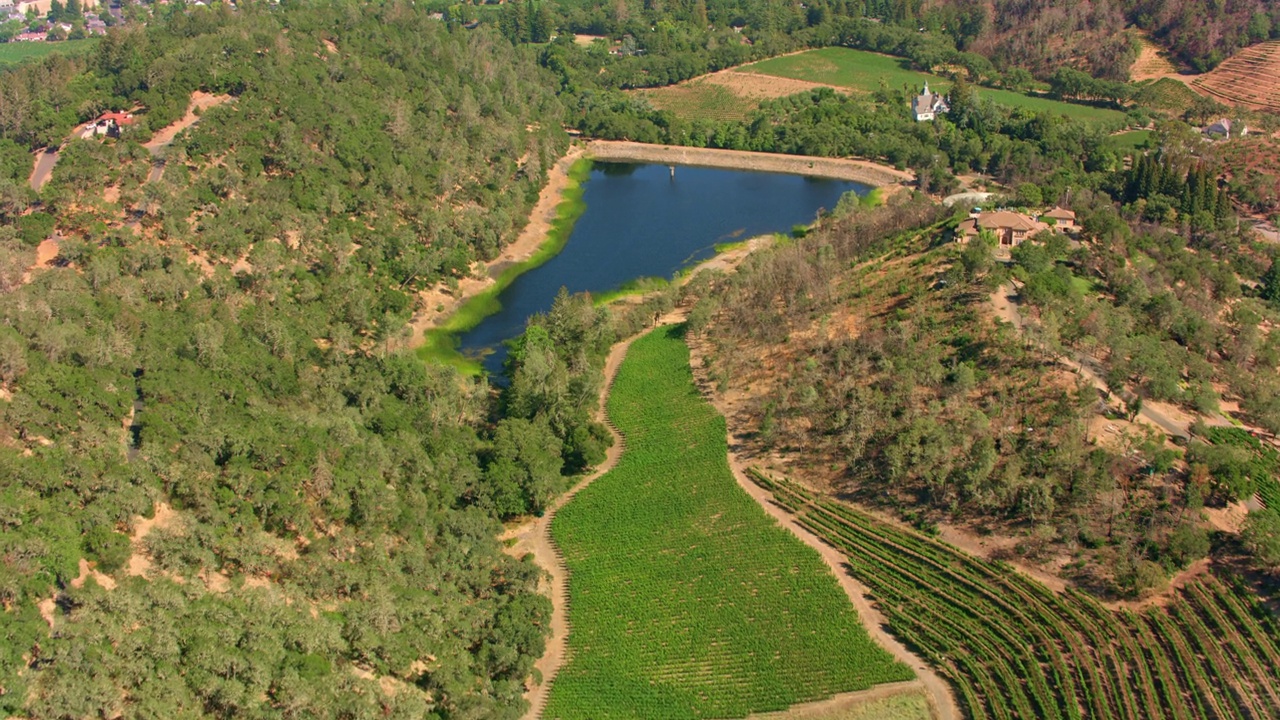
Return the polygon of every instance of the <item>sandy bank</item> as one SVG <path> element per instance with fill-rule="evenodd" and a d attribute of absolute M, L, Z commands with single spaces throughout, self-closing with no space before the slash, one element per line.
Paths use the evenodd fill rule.
<path fill-rule="evenodd" d="M 912 173 L 864 160 L 787 155 L 759 152 L 657 145 L 624 141 L 609 141 L 597 140 L 587 144 L 586 155 L 597 160 L 685 165 L 727 169 L 785 173 L 852 181 L 879 186 L 915 181 Z"/>

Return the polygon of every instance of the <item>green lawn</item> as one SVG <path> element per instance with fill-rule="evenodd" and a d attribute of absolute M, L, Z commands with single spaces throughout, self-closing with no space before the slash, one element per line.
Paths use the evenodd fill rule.
<path fill-rule="evenodd" d="M 97 37 L 80 40 L 56 42 L 18 42 L 0 43 L 0 66 L 15 64 L 33 58 L 40 58 L 55 53 L 61 53 L 71 55 L 86 53 L 98 43 Z"/>
<path fill-rule="evenodd" d="M 1152 135 L 1152 131 L 1148 130 L 1135 130 L 1121 133 L 1111 136 L 1110 141 L 1117 150 L 1130 151 L 1144 146 Z"/>
<path fill-rule="evenodd" d="M 617 467 L 583 490 L 557 514 L 551 528 L 570 572 L 570 659 L 555 679 L 543 717 L 570 719 L 646 718 L 651 719 L 742 717 L 881 683 L 909 679 L 913 674 L 870 640 L 833 575 L 814 551 L 779 526 L 736 484 L 728 468 L 725 422 L 699 395 L 693 384 L 681 327 L 665 327 L 640 338 L 631 347 L 611 392 L 608 413 L 626 439 L 626 449 Z"/>
<path fill-rule="evenodd" d="M 910 69 L 907 60 L 871 52 L 837 47 L 829 47 L 803 53 L 773 58 L 745 66 L 745 71 L 822 83 L 868 92 L 875 90 L 883 83 L 891 88 L 905 88 L 916 92 L 927 80 L 932 90 L 945 92 L 952 83 L 947 79 Z M 979 88 L 978 93 L 1001 104 L 1062 114 L 1083 121 L 1123 124 L 1126 115 L 1119 111 L 1069 103 L 1000 89 Z"/>

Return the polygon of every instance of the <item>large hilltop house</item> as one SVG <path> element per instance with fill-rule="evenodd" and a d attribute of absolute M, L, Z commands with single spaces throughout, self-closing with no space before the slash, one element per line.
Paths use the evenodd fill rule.
<path fill-rule="evenodd" d="M 921 94 L 912 99 L 912 115 L 917 122 L 934 120 L 938 114 L 950 112 L 947 97 L 931 92 L 926 81 Z"/>
<path fill-rule="evenodd" d="M 1017 246 L 1032 236 L 1051 229 L 1070 232 L 1076 229 L 1076 218 L 1074 212 L 1056 207 L 1037 218 L 1030 217 L 1021 213 L 1004 210 L 992 212 L 979 212 L 959 224 L 956 234 L 957 241 L 966 242 L 976 237 L 983 230 L 990 231 L 997 239 L 1001 249 L 1007 250 Z"/>

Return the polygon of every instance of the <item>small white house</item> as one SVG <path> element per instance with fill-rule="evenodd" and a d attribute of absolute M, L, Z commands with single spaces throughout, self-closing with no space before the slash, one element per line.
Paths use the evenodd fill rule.
<path fill-rule="evenodd" d="M 1243 137 L 1247 136 L 1248 130 L 1247 126 L 1242 123 L 1234 123 L 1229 119 L 1223 118 L 1205 127 L 1202 132 L 1207 137 L 1214 137 L 1228 139 L 1234 135 L 1239 137 Z"/>
<path fill-rule="evenodd" d="M 921 94 L 912 99 L 912 114 L 916 122 L 935 120 L 936 115 L 949 112 L 950 108 L 946 97 L 931 92 L 926 81 Z"/>

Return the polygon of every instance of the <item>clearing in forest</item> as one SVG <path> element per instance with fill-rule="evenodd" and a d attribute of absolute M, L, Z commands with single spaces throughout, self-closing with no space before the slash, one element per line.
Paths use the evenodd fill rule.
<path fill-rule="evenodd" d="M 1280 111 L 1280 41 L 1271 41 L 1245 48 L 1237 53 L 1210 72 L 1200 76 L 1193 82 L 1193 87 L 1221 101 L 1261 110 Z"/>
<path fill-rule="evenodd" d="M 727 69 L 667 87 L 634 91 L 648 100 L 655 108 L 671 111 L 683 118 L 723 121 L 746 119 L 752 111 L 758 109 L 762 101 L 788 96 L 831 85 Z"/>
<path fill-rule="evenodd" d="M 728 466 L 725 421 L 696 393 L 680 325 L 656 330 L 634 342 L 611 390 L 607 412 L 627 441 L 619 465 L 579 493 L 557 515 L 551 528 L 569 571 L 570 659 L 556 676 L 543 717 L 571 719 L 739 717 L 912 677 L 912 671 L 871 641 L 844 593 L 816 553 L 774 522 L 736 483 Z"/>
<path fill-rule="evenodd" d="M 1140 50 L 1138 56 L 1130 69 L 1130 79 L 1135 82 L 1171 77 L 1177 79 L 1179 76 L 1177 67 L 1170 60 L 1166 52 L 1152 42 L 1146 34 L 1139 31 L 1136 35 Z"/>
<path fill-rule="evenodd" d="M 926 81 L 933 91 L 946 92 L 952 83 L 945 78 L 911 69 L 906 59 L 871 52 L 839 47 L 828 47 L 807 52 L 776 57 L 742 67 L 739 71 L 789 78 L 870 93 L 883 85 L 890 89 L 905 89 L 909 92 L 918 92 Z M 1022 94 L 1014 91 L 980 87 L 976 89 L 980 96 L 987 97 L 1000 104 L 1065 115 L 1077 120 L 1088 122 L 1122 124 L 1126 116 L 1120 111 L 1064 102 L 1043 97 Z"/>

